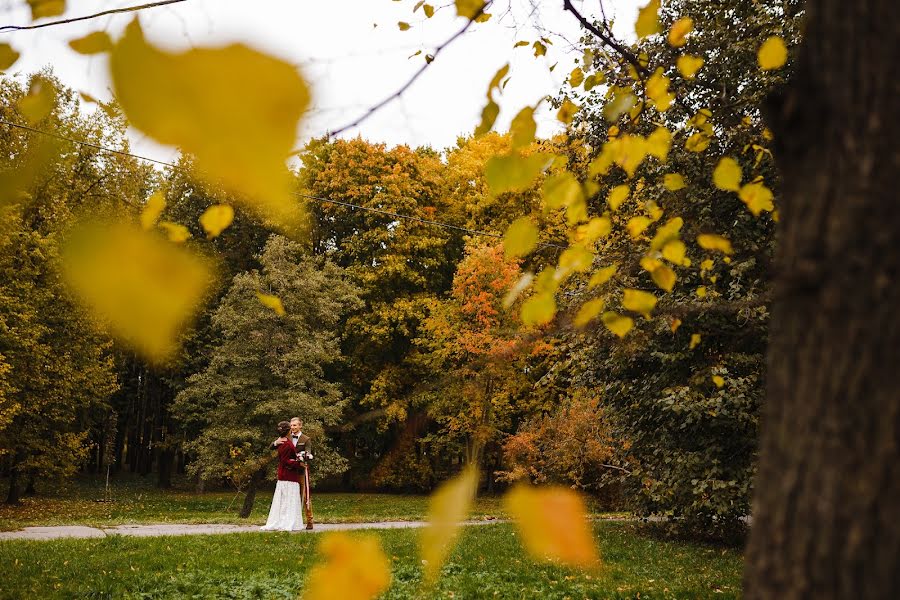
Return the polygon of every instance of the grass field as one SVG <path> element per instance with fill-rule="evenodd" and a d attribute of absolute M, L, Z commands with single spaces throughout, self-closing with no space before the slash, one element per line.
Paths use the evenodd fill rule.
<path fill-rule="evenodd" d="M 317 561 L 316 544 L 322 534 L 249 533 L 212 536 L 133 538 L 117 536 L 97 539 L 44 542 L 22 541 L 0 542 L 0 562 L 3 566 L 0 598 L 236 598 L 297 598 L 309 567 Z M 588 574 L 549 565 L 534 564 L 522 553 L 512 524 L 493 524 L 466 528 L 435 590 L 423 591 L 417 549 L 418 530 L 382 530 L 368 535 L 377 535 L 392 563 L 393 584 L 385 597 L 393 599 L 418 598 L 729 598 L 739 597 L 742 557 L 736 550 L 659 540 L 642 534 L 634 523 L 600 522 L 595 526 L 604 563 L 600 572 Z"/>

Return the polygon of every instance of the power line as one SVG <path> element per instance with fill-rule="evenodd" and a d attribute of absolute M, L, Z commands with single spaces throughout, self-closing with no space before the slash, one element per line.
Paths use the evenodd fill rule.
<path fill-rule="evenodd" d="M 291 192 L 295 196 L 316 201 L 379 214 L 398 219 L 411 221 L 474 235 L 498 239 L 502 239 L 503 235 L 484 231 L 472 229 L 447 223 L 365 206 L 297 192 Z M 190 170 L 175 164 L 120 150 L 110 148 L 89 142 L 68 137 L 56 133 L 15 122 L 0 119 L 0 124 L 51 137 L 78 145 L 92 148 L 104 152 L 150 162 L 184 172 L 188 172 Z M 547 247 L 565 250 L 565 246 L 551 243 L 539 243 L 538 247 Z"/>
<path fill-rule="evenodd" d="M 179 3 L 187 1 L 188 0 L 163 0 L 145 4 L 106 10 L 101 12 L 74 18 L 56 20 L 43 23 L 24 26 L 8 25 L 0 27 L 0 32 L 11 31 L 31 30 L 53 26 L 73 23 L 100 17 L 112 14 L 135 12 L 146 9 Z"/>

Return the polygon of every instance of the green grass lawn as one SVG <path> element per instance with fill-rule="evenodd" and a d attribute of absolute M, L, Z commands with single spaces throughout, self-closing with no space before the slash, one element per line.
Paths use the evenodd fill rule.
<path fill-rule="evenodd" d="M 153 478 L 123 477 L 112 484 L 114 502 L 96 502 L 104 497 L 104 481 L 100 479 L 81 478 L 63 484 L 61 488 L 52 492 L 38 489 L 38 496 L 24 498 L 19 506 L 0 505 L 0 530 L 14 530 L 26 526 L 49 525 L 75 525 L 102 526 L 144 523 L 207 523 L 264 524 L 271 504 L 272 490 L 261 490 L 257 495 L 253 511 L 249 519 L 241 519 L 236 515 L 245 497 L 232 491 L 195 492 L 188 481 L 177 482 L 173 490 L 161 490 L 155 487 Z M 427 495 L 325 493 L 317 494 L 313 493 L 314 518 L 317 522 L 326 523 L 424 520 L 427 508 Z M 476 499 L 472 519 L 505 518 L 499 497 L 487 496 Z"/>
<path fill-rule="evenodd" d="M 322 534 L 251 533 L 208 536 L 141 538 L 113 536 L 104 539 L 0 542 L 0 564 L 4 565 L 0 585 L 0 598 L 288 598 L 297 597 L 309 567 L 317 561 L 316 544 Z M 659 540 L 642 534 L 636 524 L 604 522 L 595 525 L 604 565 L 598 573 L 588 574 L 551 565 L 535 564 L 522 553 L 512 524 L 497 524 L 467 527 L 446 566 L 437 588 L 426 593 L 421 590 L 421 566 L 417 556 L 418 530 L 383 530 L 367 535 L 377 535 L 392 563 L 393 582 L 386 599 L 425 598 L 732 598 L 740 595 L 742 556 L 738 550 Z"/>

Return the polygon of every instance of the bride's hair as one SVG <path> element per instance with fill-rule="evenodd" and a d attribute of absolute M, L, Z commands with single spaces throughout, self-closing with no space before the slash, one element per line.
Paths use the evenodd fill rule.
<path fill-rule="evenodd" d="M 286 436 L 290 429 L 290 422 L 286 421 L 280 421 L 277 426 L 277 430 L 278 434 L 282 437 Z"/>

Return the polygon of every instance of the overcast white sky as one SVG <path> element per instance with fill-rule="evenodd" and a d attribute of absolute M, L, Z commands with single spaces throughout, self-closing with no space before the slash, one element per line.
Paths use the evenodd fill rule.
<path fill-rule="evenodd" d="M 399 89 L 431 51 L 465 23 L 455 13 L 452 0 L 430 0 L 438 10 L 432 19 L 426 19 L 420 10 L 412 15 L 415 0 L 188 0 L 182 3 L 142 11 L 139 18 L 149 39 L 172 50 L 240 42 L 275 55 L 298 66 L 313 89 L 313 106 L 298 133 L 298 143 L 354 121 L 363 111 Z M 500 100 L 501 114 L 496 127 L 503 131 L 516 111 L 558 90 L 578 57 L 568 46 L 582 35 L 573 16 L 562 11 L 562 0 L 500 0 L 488 11 L 494 15 L 490 22 L 479 24 L 443 51 L 423 75 L 403 96 L 345 135 L 393 144 L 429 145 L 439 150 L 454 144 L 457 136 L 471 132 L 479 120 L 489 79 L 506 62 L 512 63 L 511 78 Z M 0 33 L 0 41 L 9 43 L 23 55 L 8 73 L 22 77 L 49 64 L 66 85 L 105 100 L 111 97 L 104 56 L 82 57 L 69 50 L 66 42 L 101 28 L 116 37 L 134 15 L 112 15 L 85 22 L 27 31 Z M 647 3 L 642 0 L 605 0 L 604 6 L 619 37 L 631 37 L 638 5 Z M 108 9 L 139 4 L 146 0 L 69 0 L 65 17 L 76 17 Z M 0 0 L 0 25 L 28 25 L 31 16 L 24 0 Z M 176 152 L 132 133 L 134 151 L 162 160 L 170 160 Z M 533 41 L 549 31 L 555 34 L 547 57 L 535 60 L 531 48 L 512 49 L 517 40 Z M 552 113 L 538 114 L 539 134 L 550 135 L 558 126 Z M 599 15 L 599 2 L 575 2 L 587 16 Z M 397 21 L 408 21 L 413 28 L 401 33 Z M 559 65 L 552 74 L 548 68 L 557 61 Z M 421 48 L 422 55 L 408 58 Z"/>

